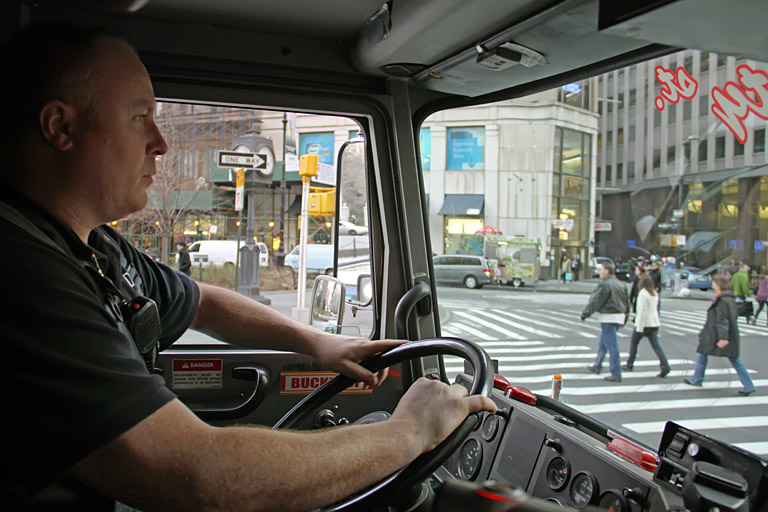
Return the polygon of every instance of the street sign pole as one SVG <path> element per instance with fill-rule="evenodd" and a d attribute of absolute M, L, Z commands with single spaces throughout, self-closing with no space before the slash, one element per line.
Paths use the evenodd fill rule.
<path fill-rule="evenodd" d="M 318 157 L 315 153 L 301 156 L 299 173 L 302 177 L 301 225 L 300 242 L 300 255 L 299 274 L 297 296 L 297 305 L 293 312 L 293 317 L 303 323 L 309 323 L 309 311 L 305 306 L 307 263 L 308 221 L 308 216 L 309 188 L 311 177 L 317 175 Z"/>

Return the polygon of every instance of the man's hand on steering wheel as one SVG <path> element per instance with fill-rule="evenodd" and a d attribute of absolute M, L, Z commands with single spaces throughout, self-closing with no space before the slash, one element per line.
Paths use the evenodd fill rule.
<path fill-rule="evenodd" d="M 490 398 L 479 395 L 468 396 L 468 392 L 464 386 L 457 384 L 449 386 L 440 381 L 428 379 L 421 377 L 412 385 L 401 399 L 392 416 L 391 420 L 412 422 L 413 427 L 412 431 L 418 433 L 421 438 L 422 453 L 433 449 L 451 433 L 470 413 L 483 411 L 496 412 L 498 407 Z"/>
<path fill-rule="evenodd" d="M 388 373 L 386 368 L 378 372 L 374 373 L 357 364 L 376 354 L 381 353 L 408 342 L 407 340 L 399 340 L 389 339 L 373 341 L 367 338 L 337 335 L 317 332 L 322 335 L 314 345 L 312 355 L 325 367 L 375 387 L 381 384 L 385 379 Z"/>

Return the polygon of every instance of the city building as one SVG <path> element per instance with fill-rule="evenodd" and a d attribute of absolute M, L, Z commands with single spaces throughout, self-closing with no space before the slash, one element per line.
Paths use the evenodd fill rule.
<path fill-rule="evenodd" d="M 674 257 L 702 268 L 743 261 L 752 265 L 765 265 L 768 234 L 768 198 L 766 140 L 768 93 L 765 63 L 722 56 L 714 53 L 687 50 L 602 75 L 598 79 L 599 109 L 601 113 L 597 158 L 597 216 L 610 221 L 610 231 L 597 232 L 598 250 L 601 255 L 631 257 L 655 254 Z"/>

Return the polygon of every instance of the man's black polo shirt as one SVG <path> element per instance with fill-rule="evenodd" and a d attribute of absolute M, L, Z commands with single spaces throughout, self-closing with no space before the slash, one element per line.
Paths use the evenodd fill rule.
<path fill-rule="evenodd" d="M 5 192 L 0 198 L 34 223 L 64 251 L 47 244 L 24 229 L 0 218 L 0 355 L 2 426 L 0 461 L 0 500 L 20 502 L 56 481 L 64 471 L 99 447 L 130 429 L 176 396 L 165 386 L 162 377 L 150 375 L 132 339 L 119 328 L 117 321 L 105 306 L 105 297 L 94 273 L 84 266 L 92 264 L 94 254 L 102 271 L 116 283 L 121 279 L 120 252 L 135 270 L 144 294 L 157 302 L 162 325 L 161 348 L 167 347 L 187 329 L 196 314 L 199 290 L 191 278 L 153 260 L 133 247 L 115 231 L 105 226 L 93 231 L 86 246 L 66 225 L 25 197 Z M 92 509 L 88 504 L 80 510 Z"/>

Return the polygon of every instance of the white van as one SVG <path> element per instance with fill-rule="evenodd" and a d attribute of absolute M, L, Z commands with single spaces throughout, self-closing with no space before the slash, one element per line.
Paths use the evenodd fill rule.
<path fill-rule="evenodd" d="M 238 242 L 227 240 L 202 240 L 193 243 L 188 249 L 193 269 L 202 264 L 203 268 L 212 265 L 235 265 L 237 261 Z M 264 267 L 269 266 L 269 256 L 266 244 L 262 242 L 257 242 L 256 245 L 259 251 L 259 266 Z M 241 247 L 245 245 L 245 241 L 241 241 L 239 245 Z"/>
<path fill-rule="evenodd" d="M 334 267 L 334 245 L 324 244 L 307 244 L 307 272 L 311 274 L 330 274 Z M 300 257 L 300 246 L 297 245 L 285 258 L 285 265 L 289 266 L 295 271 L 299 271 Z"/>

